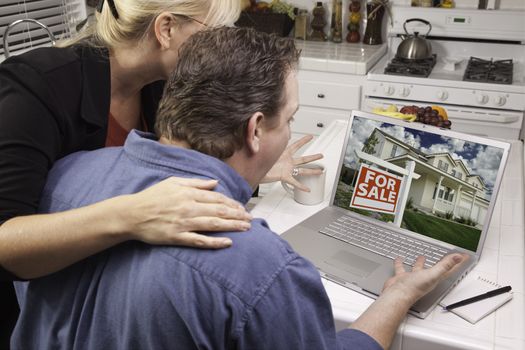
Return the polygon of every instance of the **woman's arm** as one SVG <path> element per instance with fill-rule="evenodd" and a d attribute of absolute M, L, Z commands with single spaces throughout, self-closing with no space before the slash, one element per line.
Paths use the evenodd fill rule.
<path fill-rule="evenodd" d="M 124 241 L 133 239 L 152 244 L 181 245 L 203 248 L 223 248 L 231 246 L 230 238 L 215 237 L 198 234 L 192 231 L 246 231 L 250 226 L 251 217 L 240 204 L 222 194 L 210 191 L 218 182 L 192 179 L 169 178 L 151 187 L 135 194 L 116 197 L 85 207 L 52 214 L 40 214 L 15 217 L 5 222 L 0 228 L 0 265 L 20 278 L 29 279 L 46 275 L 55 272 L 80 260 Z"/>

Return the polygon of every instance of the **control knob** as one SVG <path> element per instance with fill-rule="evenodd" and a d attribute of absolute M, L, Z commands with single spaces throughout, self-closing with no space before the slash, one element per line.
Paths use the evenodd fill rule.
<path fill-rule="evenodd" d="M 505 96 L 504 95 L 500 95 L 495 97 L 494 101 L 497 106 L 504 106 L 507 101 Z"/>
<path fill-rule="evenodd" d="M 447 100 L 448 96 L 448 92 L 445 90 L 439 90 L 437 93 L 437 98 L 442 101 L 443 101 Z"/>
<path fill-rule="evenodd" d="M 406 97 L 410 94 L 411 91 L 409 87 L 402 87 L 400 93 L 401 96 Z"/>
<path fill-rule="evenodd" d="M 477 95 L 476 99 L 479 104 L 486 104 L 488 102 L 489 98 L 486 94 L 479 94 L 481 95 Z"/>
<path fill-rule="evenodd" d="M 385 94 L 390 96 L 394 94 L 395 90 L 394 86 L 388 85 L 384 87 L 384 90 Z"/>

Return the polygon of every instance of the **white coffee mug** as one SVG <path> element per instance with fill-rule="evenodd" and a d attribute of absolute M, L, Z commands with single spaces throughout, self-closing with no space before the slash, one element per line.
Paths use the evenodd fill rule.
<path fill-rule="evenodd" d="M 301 204 L 308 205 L 313 205 L 321 203 L 324 199 L 326 174 L 326 170 L 324 166 L 318 163 L 304 164 L 298 168 L 322 169 L 322 173 L 319 175 L 308 175 L 300 173 L 294 177 L 298 181 L 309 188 L 311 192 L 305 192 L 286 183 L 282 182 L 281 183 L 283 187 L 288 193 L 292 195 L 295 201 Z"/>

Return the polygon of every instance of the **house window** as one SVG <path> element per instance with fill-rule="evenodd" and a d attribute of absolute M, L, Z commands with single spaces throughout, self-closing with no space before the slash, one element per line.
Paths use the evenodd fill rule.
<path fill-rule="evenodd" d="M 395 157 L 397 150 L 397 145 L 394 144 L 392 147 L 392 148 L 390 156 L 391 158 Z"/>
<path fill-rule="evenodd" d="M 453 190 L 452 189 L 447 187 L 445 192 L 444 199 L 447 201 L 452 202 L 453 200 L 453 192 L 452 194 Z"/>
<path fill-rule="evenodd" d="M 462 175 L 464 175 L 460 172 L 457 173 L 457 178 L 461 180 L 462 180 Z"/>
<path fill-rule="evenodd" d="M 67 37 L 73 32 L 75 26 L 86 14 L 85 2 L 82 0 L 43 0 L 39 1 L 29 0 L 2 0 L 0 3 L 0 62 L 4 59 L 3 35 L 6 27 L 10 24 L 17 20 L 26 19 L 33 19 L 38 21 L 47 26 L 54 35 L 56 39 Z M 24 22 L 13 27 L 7 39 L 10 53 L 14 54 L 25 51 L 30 48 L 41 46 L 49 46 L 51 40 L 45 30 L 34 23 Z"/>
<path fill-rule="evenodd" d="M 448 163 L 446 163 L 441 160 L 439 160 L 438 163 L 438 169 L 443 170 L 445 172 L 447 172 L 448 168 Z"/>
<path fill-rule="evenodd" d="M 452 171 L 452 176 L 456 177 L 456 171 L 454 168 Z"/>

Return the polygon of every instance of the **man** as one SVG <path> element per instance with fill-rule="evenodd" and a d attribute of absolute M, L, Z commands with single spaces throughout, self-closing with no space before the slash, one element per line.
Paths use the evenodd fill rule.
<path fill-rule="evenodd" d="M 261 220 L 255 219 L 249 233 L 220 233 L 234 240 L 232 249 L 216 251 L 199 251 L 190 248 L 149 246 L 139 242 L 126 243 L 89 258 L 61 272 L 26 284 L 18 284 L 17 292 L 21 302 L 21 315 L 11 342 L 15 349 L 37 348 L 90 349 L 228 349 L 333 349 L 337 348 L 376 349 L 388 347 L 398 326 L 412 303 L 431 289 L 461 261 L 461 255 L 449 256 L 430 270 L 423 270 L 421 259 L 412 272 L 404 272 L 401 261 L 396 261 L 396 276 L 387 282 L 384 294 L 354 323 L 353 328 L 336 333 L 330 304 L 315 267 L 298 255 Z M 196 34 L 181 48 L 178 66 L 167 85 L 159 108 L 156 129 L 158 138 L 151 134 L 132 132 L 123 148 L 113 148 L 73 155 L 58 163 L 50 174 L 43 196 L 41 211 L 51 212 L 79 207 L 116 195 L 137 192 L 173 175 L 220 180 L 217 190 L 245 204 L 255 187 L 283 152 L 290 137 L 290 124 L 298 107 L 298 88 L 294 70 L 298 60 L 298 53 L 292 41 L 241 28 L 223 28 Z"/>

